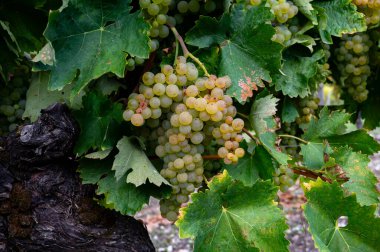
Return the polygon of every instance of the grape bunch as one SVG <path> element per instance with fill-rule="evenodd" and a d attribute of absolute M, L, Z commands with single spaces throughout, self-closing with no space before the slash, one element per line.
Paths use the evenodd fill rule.
<path fill-rule="evenodd" d="M 290 40 L 292 36 L 292 32 L 291 31 L 288 27 L 287 25 L 278 25 L 280 26 L 276 26 L 275 29 L 276 33 L 273 35 L 272 40 L 279 43 L 284 45 L 286 46 L 288 41 Z"/>
<path fill-rule="evenodd" d="M 10 81 L 7 85 L 0 86 L 0 94 L 1 98 L 0 109 L 0 136 L 5 134 L 16 129 L 21 122 L 23 113 L 24 113 L 26 101 L 25 102 L 27 88 L 26 81 L 20 76 L 15 75 Z"/>
<path fill-rule="evenodd" d="M 293 157 L 297 157 L 298 153 L 298 144 L 296 140 L 292 138 L 282 138 L 281 140 L 280 147 L 282 151 L 283 152 L 288 154 L 292 156 Z M 279 134 L 286 134 L 295 136 L 297 132 L 297 125 L 294 123 L 284 123 L 283 126 L 279 132 Z"/>
<path fill-rule="evenodd" d="M 342 40 L 339 44 L 339 48 L 335 49 L 335 54 L 339 70 L 344 80 L 344 84 L 347 89 L 349 94 L 353 97 L 353 99 L 360 103 L 366 100 L 368 95 L 368 91 L 366 88 L 367 84 L 367 80 L 371 73 L 371 70 L 369 66 L 369 52 L 370 48 L 373 44 L 368 35 L 364 33 L 357 33 L 354 35 L 346 35 L 342 36 Z"/>
<path fill-rule="evenodd" d="M 287 21 L 295 16 L 298 12 L 298 8 L 292 3 L 294 2 L 283 0 L 268 0 L 267 2 L 267 6 L 271 8 L 271 12 L 275 15 L 276 21 L 282 24 L 287 22 Z"/>
<path fill-rule="evenodd" d="M 319 101 L 320 101 L 318 97 L 310 96 L 308 97 L 306 97 L 300 100 L 299 105 L 300 106 L 299 111 L 300 116 L 296 119 L 296 123 L 299 125 L 303 124 L 308 123 L 310 122 L 312 118 L 316 118 L 315 113 L 316 115 L 316 111 L 318 108 Z"/>
<path fill-rule="evenodd" d="M 369 26 L 375 25 L 379 23 L 380 21 L 380 1 L 378 0 L 354 0 L 352 1 L 357 7 L 358 5 L 358 10 L 364 14 L 365 16 L 366 24 Z"/>
<path fill-rule="evenodd" d="M 295 182 L 295 177 L 293 171 L 289 167 L 285 165 L 281 165 L 280 167 L 275 170 L 274 175 L 274 183 L 279 186 L 281 191 L 284 192 L 288 190 Z"/>
<path fill-rule="evenodd" d="M 244 156 L 244 149 L 240 148 L 239 144 L 243 139 L 241 133 L 245 122 L 239 118 L 234 118 L 237 112 L 231 97 L 223 93 L 231 84 L 231 79 L 226 76 L 218 78 L 212 75 L 208 77 L 199 77 L 197 68 L 193 63 L 187 62 L 185 57 L 181 56 L 177 58 L 175 66 L 163 65 L 160 72 L 156 74 L 149 72 L 143 74 L 138 93 L 133 93 L 129 96 L 127 107 L 123 114 L 123 118 L 138 127 L 146 125 L 154 129 L 153 133 L 157 138 L 157 145 L 154 153 L 165 162 L 160 173 L 165 178 L 173 185 L 172 198 L 161 201 L 161 214 L 173 222 L 177 217 L 179 207 L 188 201 L 188 195 L 202 184 L 204 169 L 203 161 L 204 146 L 212 141 L 221 146 L 218 151 L 218 155 L 228 164 L 236 163 L 238 159 Z"/>

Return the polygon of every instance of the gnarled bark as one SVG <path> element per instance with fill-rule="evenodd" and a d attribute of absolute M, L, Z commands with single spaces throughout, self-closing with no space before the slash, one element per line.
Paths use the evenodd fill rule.
<path fill-rule="evenodd" d="M 41 117 L 33 124 L 24 126 L 17 132 L 0 141 L 0 251 L 155 251 L 146 230 L 140 222 L 129 216 L 123 216 L 116 212 L 105 209 L 97 205 L 93 199 L 95 195 L 93 186 L 81 184 L 78 176 L 75 171 L 76 165 L 71 155 L 74 142 L 77 135 L 77 126 L 64 105 L 56 104 L 43 111 Z"/>

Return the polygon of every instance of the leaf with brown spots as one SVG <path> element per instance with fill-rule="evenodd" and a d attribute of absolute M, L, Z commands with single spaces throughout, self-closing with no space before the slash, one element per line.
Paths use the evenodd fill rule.
<path fill-rule="evenodd" d="M 258 86 L 264 86 L 264 81 L 268 82 L 272 81 L 271 74 L 276 73 L 281 66 L 281 54 L 282 46 L 271 39 L 275 32 L 274 28 L 269 23 L 273 16 L 267 7 L 262 6 L 245 11 L 241 9 L 241 6 L 235 6 L 228 15 L 227 13 L 219 20 L 209 17 L 201 17 L 194 28 L 189 31 L 186 35 L 186 43 L 202 48 L 206 48 L 217 44 L 220 48 L 220 60 L 219 64 L 218 75 L 229 75 L 233 82 L 232 86 L 228 89 L 227 93 L 237 99 L 240 103 L 244 103 L 248 98 L 252 97 Z"/>
<path fill-rule="evenodd" d="M 378 197 L 380 196 L 376 189 L 377 180 L 372 171 L 368 169 L 368 164 L 370 160 L 367 155 L 352 151 L 349 147 L 342 147 L 335 149 L 333 154 L 331 154 L 331 157 L 334 158 L 336 163 L 341 166 L 345 174 L 350 180 L 342 185 L 350 192 L 356 193 L 358 203 L 362 205 L 371 205 L 379 203 Z"/>

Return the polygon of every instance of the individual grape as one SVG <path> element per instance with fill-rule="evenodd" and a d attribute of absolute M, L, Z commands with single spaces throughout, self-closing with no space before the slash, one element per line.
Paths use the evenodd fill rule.
<path fill-rule="evenodd" d="M 142 79 L 144 84 L 150 86 L 148 85 L 152 85 L 154 82 L 154 74 L 150 72 L 147 72 L 143 74 Z"/>
<path fill-rule="evenodd" d="M 207 13 L 209 13 L 215 11 L 216 7 L 216 5 L 214 1 L 213 0 L 209 0 L 205 3 L 204 8 Z"/>
<path fill-rule="evenodd" d="M 132 114 L 131 121 L 131 122 L 133 125 L 139 127 L 137 126 L 141 126 L 143 125 L 145 120 L 144 119 L 142 115 L 140 114 L 134 114 L 133 116 Z"/>
<path fill-rule="evenodd" d="M 188 8 L 190 12 L 195 13 L 199 12 L 200 8 L 200 4 L 199 4 L 198 0 L 190 0 L 188 3 Z"/>
<path fill-rule="evenodd" d="M 132 116 L 134 115 L 134 111 L 132 110 L 125 110 L 123 113 L 123 119 L 126 121 L 130 121 Z"/>
<path fill-rule="evenodd" d="M 187 2 L 185 1 L 180 1 L 179 3 L 178 1 L 177 8 L 180 13 L 186 13 L 188 11 L 189 7 Z"/>
<path fill-rule="evenodd" d="M 183 112 L 179 115 L 179 122 L 180 124 L 185 126 L 190 125 L 193 119 L 192 115 L 189 112 L 185 111 Z"/>
<path fill-rule="evenodd" d="M 171 84 L 167 86 L 166 89 L 166 95 L 169 97 L 173 98 L 177 96 L 180 91 L 179 90 L 178 86 L 174 85 L 175 84 Z"/>

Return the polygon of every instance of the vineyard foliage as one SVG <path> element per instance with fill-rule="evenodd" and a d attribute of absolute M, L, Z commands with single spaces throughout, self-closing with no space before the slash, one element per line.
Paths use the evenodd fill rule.
<path fill-rule="evenodd" d="M 380 150 L 380 146 L 368 133 L 380 125 L 379 69 L 380 65 L 380 0 L 152 0 L 16 0 L 0 2 L 1 53 L 0 58 L 0 135 L 19 129 L 23 123 L 36 120 L 41 110 L 56 102 L 64 102 L 69 106 L 81 129 L 74 150 L 79 164 L 78 171 L 83 183 L 96 185 L 97 201 L 101 206 L 132 216 L 154 197 L 161 200 L 161 214 L 179 227 L 181 238 L 194 238 L 194 251 L 288 251 L 289 242 L 285 238 L 286 223 L 284 214 L 278 204 L 277 190 L 286 191 L 299 179 L 307 200 L 303 208 L 316 247 L 321 251 L 379 251 L 380 221 L 375 212 L 379 203 L 378 180 L 368 167 L 369 157 Z M 346 226 L 339 222 L 346 217 Z"/>

